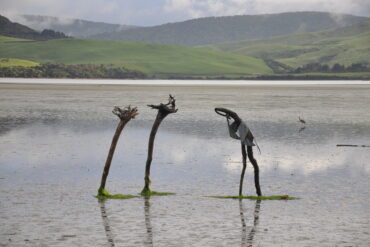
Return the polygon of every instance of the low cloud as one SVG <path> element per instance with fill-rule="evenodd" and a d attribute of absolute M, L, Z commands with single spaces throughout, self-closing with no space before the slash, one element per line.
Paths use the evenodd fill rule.
<path fill-rule="evenodd" d="M 172 13 L 176 12 L 191 18 L 210 16 L 241 15 L 239 14 L 257 14 L 274 13 L 298 11 L 319 11 L 339 13 L 345 13 L 370 16 L 370 1 L 366 0 L 285 0 L 281 1 L 273 0 L 166 0 L 164 11 L 168 13 Z"/>
<path fill-rule="evenodd" d="M 13 20 L 18 18 L 22 14 L 42 15 L 58 17 L 63 17 L 56 20 L 48 20 L 51 21 L 68 22 L 69 18 L 82 19 L 112 23 L 149 26 L 195 18 L 210 16 L 223 16 L 248 14 L 252 15 L 257 14 L 273 13 L 297 11 L 322 11 L 338 13 L 345 13 L 357 15 L 370 16 L 370 0 L 124 0 L 43 0 L 1 0 L 0 3 L 1 14 L 6 16 Z M 42 24 L 46 28 L 51 24 L 46 22 Z"/>

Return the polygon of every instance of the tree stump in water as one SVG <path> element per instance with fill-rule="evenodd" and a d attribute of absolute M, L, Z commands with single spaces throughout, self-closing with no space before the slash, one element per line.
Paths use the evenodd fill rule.
<path fill-rule="evenodd" d="M 174 113 L 176 113 L 178 109 L 176 109 L 175 99 L 173 96 L 169 95 L 169 100 L 167 104 L 151 105 L 147 105 L 153 109 L 157 109 L 158 111 L 156 118 L 153 124 L 149 139 L 148 148 L 148 154 L 146 163 L 145 174 L 145 185 L 141 193 L 143 195 L 150 195 L 151 193 L 150 187 L 149 187 L 151 182 L 150 179 L 150 171 L 153 153 L 154 141 L 157 132 L 160 124 L 165 117 L 169 114 Z"/>
<path fill-rule="evenodd" d="M 246 151 L 244 140 L 241 140 L 241 145 L 243 162 L 243 166 L 241 174 L 239 189 L 239 196 L 242 196 L 242 193 L 244 177 L 246 168 L 246 161 L 247 157 L 248 157 L 254 168 L 254 179 L 256 191 L 257 195 L 260 196 L 262 195 L 259 182 L 259 168 L 258 164 L 253 155 L 253 151 L 252 146 L 247 145 L 247 149 Z M 226 117 L 229 124 L 229 120 L 231 118 L 235 121 L 230 125 L 229 125 L 229 129 L 231 126 L 236 131 L 241 123 L 242 123 L 242 119 L 234 112 L 228 109 L 224 108 L 215 108 L 215 112 L 220 115 Z M 249 131 L 246 136 L 251 139 L 253 141 L 254 138 L 250 130 Z"/>
<path fill-rule="evenodd" d="M 113 157 L 116 147 L 118 141 L 121 133 L 126 124 L 132 119 L 139 114 L 137 108 L 135 107 L 131 108 L 131 106 L 126 107 L 122 109 L 119 107 L 115 106 L 112 112 L 114 114 L 119 117 L 120 121 L 117 127 L 111 143 L 111 144 L 105 164 L 103 172 L 100 186 L 98 192 L 99 195 L 102 195 L 104 193 L 106 182 Z"/>

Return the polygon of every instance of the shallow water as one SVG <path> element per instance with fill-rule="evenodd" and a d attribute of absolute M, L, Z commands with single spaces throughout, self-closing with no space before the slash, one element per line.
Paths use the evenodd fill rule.
<path fill-rule="evenodd" d="M 123 86 L 11 85 L 1 84 L 0 92 L 0 246 L 370 246 L 370 148 L 335 147 L 338 144 L 370 144 L 370 85 L 242 86 Z M 106 188 L 112 193 L 138 193 L 142 189 L 148 137 L 156 112 L 145 105 L 165 102 L 169 92 L 177 97 L 178 112 L 170 115 L 163 121 L 156 138 L 151 177 L 153 190 L 176 192 L 175 196 L 100 201 L 95 198 L 107 152 L 118 120 L 111 112 L 114 105 L 138 105 L 140 115 L 125 127 L 116 150 Z M 237 195 L 241 166 L 240 144 L 228 136 L 225 120 L 212 111 L 217 106 L 233 109 L 247 122 L 256 137 L 262 153 L 255 150 L 255 156 L 260 166 L 262 192 L 267 195 L 286 194 L 302 198 L 294 201 L 272 201 L 226 200 L 204 197 L 208 195 Z M 255 195 L 252 167 L 248 161 L 244 194 Z M 298 121 L 298 115 L 307 121 L 305 130 Z"/>

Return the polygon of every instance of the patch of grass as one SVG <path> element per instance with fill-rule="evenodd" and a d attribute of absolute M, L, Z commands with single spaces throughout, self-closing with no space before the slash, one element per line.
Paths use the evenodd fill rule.
<path fill-rule="evenodd" d="M 140 195 L 143 196 L 147 197 L 154 196 L 160 196 L 175 195 L 175 193 L 167 192 L 159 192 L 150 190 L 150 189 L 145 188 L 141 191 Z"/>
<path fill-rule="evenodd" d="M 16 38 L 5 36 L 0 35 L 0 42 L 17 42 L 28 41 L 32 41 L 30 40 L 18 38 Z"/>
<path fill-rule="evenodd" d="M 273 74 L 272 70 L 268 67 L 262 59 L 254 58 L 237 54 L 233 54 L 217 51 L 173 45 L 139 43 L 140 42 L 109 41 L 80 39 L 56 39 L 52 40 L 28 42 L 2 42 L 0 48 L 0 56 L 7 58 L 15 58 L 35 61 L 41 63 L 87 64 L 112 64 L 118 67 L 124 66 L 128 69 L 132 69 L 141 71 L 150 75 L 165 75 L 169 76 L 173 75 L 196 76 L 222 76 L 258 74 Z"/>
<path fill-rule="evenodd" d="M 95 197 L 102 200 L 107 199 L 129 199 L 138 197 L 138 196 L 127 194 L 128 195 L 120 194 L 113 194 L 115 195 L 110 194 L 107 190 L 99 188 L 98 193 Z"/>
<path fill-rule="evenodd" d="M 32 61 L 30 61 L 21 59 L 7 58 L 0 58 L 0 67 L 9 67 L 18 66 L 27 67 L 31 67 L 39 65 L 40 64 Z"/>
<path fill-rule="evenodd" d="M 76 235 L 68 234 L 62 235 L 63 238 L 69 238 L 76 237 Z"/>
<path fill-rule="evenodd" d="M 242 199 L 259 200 L 291 200 L 300 199 L 296 197 L 292 197 L 287 195 L 272 195 L 270 196 L 209 196 L 209 197 L 221 199 Z"/>

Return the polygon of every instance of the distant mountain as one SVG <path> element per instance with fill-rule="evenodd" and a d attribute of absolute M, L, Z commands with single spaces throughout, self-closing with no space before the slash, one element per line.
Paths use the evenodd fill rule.
<path fill-rule="evenodd" d="M 257 58 L 261 58 L 267 61 L 272 60 L 277 62 L 294 68 L 312 63 L 317 63 L 330 65 L 339 64 L 348 66 L 356 63 L 370 65 L 370 21 L 367 21 L 340 28 L 312 33 L 300 33 L 264 39 L 259 39 L 246 41 L 215 44 L 207 47 L 211 49 L 242 55 L 251 56 Z"/>
<path fill-rule="evenodd" d="M 100 34 L 106 32 L 113 32 L 135 28 L 136 26 L 113 24 L 76 19 L 53 17 L 48 16 L 32 15 L 22 15 L 14 17 L 16 21 L 32 28 L 40 31 L 44 29 L 50 29 L 58 31 L 77 38 L 86 38 L 92 35 Z"/>
<path fill-rule="evenodd" d="M 254 39 L 271 37 L 303 32 L 311 32 L 340 27 L 370 20 L 370 18 L 349 15 L 318 12 L 295 12 L 293 13 L 270 14 L 264 15 L 249 15 L 218 17 L 209 17 L 190 20 L 182 22 L 165 24 L 160 26 L 146 27 L 105 33 L 90 36 L 89 38 L 105 40 L 120 40 L 153 43 L 175 44 L 180 45 L 193 46 Z"/>
<path fill-rule="evenodd" d="M 28 27 L 18 23 L 12 22 L 7 18 L 5 17 L 0 15 L 0 35 L 11 37 L 27 39 L 38 40 L 56 39 L 59 38 L 67 38 L 67 36 L 63 33 L 48 29 L 44 29 L 42 32 L 38 32 Z"/>

